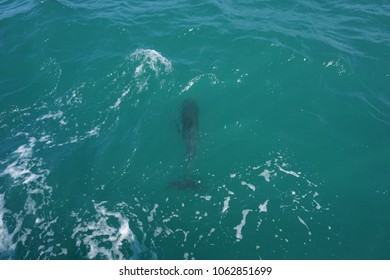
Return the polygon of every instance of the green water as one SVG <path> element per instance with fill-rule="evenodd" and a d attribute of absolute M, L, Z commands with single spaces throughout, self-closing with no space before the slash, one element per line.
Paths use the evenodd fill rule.
<path fill-rule="evenodd" d="M 390 259 L 390 5 L 385 1 L 263 1 L 69 1 L 19 1 L 0 1 L 0 259 Z M 186 160 L 186 146 L 180 131 L 180 105 L 187 98 L 195 99 L 199 108 L 199 126 L 196 157 L 190 164 Z M 198 183 L 196 189 L 182 190 L 168 187 L 169 183 L 189 177 Z"/>

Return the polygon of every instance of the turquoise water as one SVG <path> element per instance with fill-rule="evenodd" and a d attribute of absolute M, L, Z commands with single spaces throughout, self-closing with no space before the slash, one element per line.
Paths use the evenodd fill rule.
<path fill-rule="evenodd" d="M 390 259 L 390 4 L 386 1 L 270 1 L 182 1 L 178 0 L 158 1 L 59 1 L 4 0 L 0 5 L 0 259 Z M 186 162 L 186 147 L 179 130 L 181 103 L 188 98 L 195 100 L 199 108 L 199 127 L 195 157 L 191 163 Z M 195 188 L 183 190 L 167 187 L 171 182 L 188 178 L 197 183 Z"/>

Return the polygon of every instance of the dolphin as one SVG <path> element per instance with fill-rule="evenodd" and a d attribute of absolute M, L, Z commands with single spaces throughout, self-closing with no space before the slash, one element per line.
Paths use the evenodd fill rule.
<path fill-rule="evenodd" d="M 197 104 L 193 99 L 185 99 L 182 104 L 180 115 L 181 115 L 181 129 L 179 123 L 178 124 L 179 132 L 180 130 L 185 143 L 187 152 L 187 159 L 188 165 L 186 171 L 188 174 L 189 170 L 190 164 L 194 158 L 196 153 L 196 144 L 199 124 L 198 117 L 198 112 L 199 112 Z M 196 180 L 191 178 L 187 173 L 184 177 L 178 180 L 170 182 L 168 186 L 170 188 L 186 190 L 199 190 L 202 188 L 200 180 Z"/>
<path fill-rule="evenodd" d="M 192 99 L 187 99 L 183 101 L 181 111 L 182 136 L 185 142 L 187 150 L 187 159 L 190 163 L 195 156 L 196 150 L 196 143 L 199 124 L 198 119 L 198 107 L 196 102 Z"/>
<path fill-rule="evenodd" d="M 185 190 L 196 190 L 201 189 L 201 182 L 190 178 L 183 178 L 169 183 L 168 187 L 171 188 Z"/>

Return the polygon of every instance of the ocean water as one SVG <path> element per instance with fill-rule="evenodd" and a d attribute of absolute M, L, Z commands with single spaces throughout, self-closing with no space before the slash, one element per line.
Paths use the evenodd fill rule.
<path fill-rule="evenodd" d="M 390 2 L 377 0 L 369 1 L 250 0 L 163 1 L 1 0 L 0 5 L 0 259 L 390 259 Z M 194 99 L 200 109 L 195 158 L 188 162 L 180 125 L 181 104 L 188 98 Z M 170 183 L 188 178 L 197 184 L 188 189 L 170 188 Z"/>

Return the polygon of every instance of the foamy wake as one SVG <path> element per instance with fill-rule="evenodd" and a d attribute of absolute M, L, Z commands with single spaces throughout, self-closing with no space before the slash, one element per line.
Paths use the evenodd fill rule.
<path fill-rule="evenodd" d="M 0 194 L 0 260 L 3 259 L 12 259 L 14 258 L 14 254 L 16 247 L 16 243 L 13 242 L 14 238 L 16 234 L 20 229 L 21 227 L 21 222 L 18 218 L 15 228 L 13 230 L 9 231 L 4 222 L 5 222 L 4 217 L 5 214 L 10 214 L 9 210 L 5 208 L 5 205 L 4 194 Z"/>
<path fill-rule="evenodd" d="M 36 138 L 30 137 L 27 144 L 22 145 L 17 148 L 12 154 L 12 156 L 4 163 L 8 163 L 7 167 L 0 173 L 0 176 L 5 176 L 9 175 L 13 179 L 15 183 L 14 185 L 24 184 L 28 184 L 32 182 L 37 182 L 41 183 L 40 186 L 44 186 L 45 188 L 49 188 L 43 183 L 49 173 L 49 169 L 37 168 L 35 167 L 42 166 L 42 159 L 37 158 L 33 158 L 33 149 L 36 143 Z"/>
<path fill-rule="evenodd" d="M 88 250 L 87 257 L 90 259 L 138 259 L 144 250 L 144 246 L 138 241 L 134 233 L 130 228 L 129 221 L 122 213 L 111 211 L 106 208 L 106 202 L 100 202 L 98 203 L 93 201 L 96 213 L 92 220 L 88 221 L 85 218 L 81 219 L 77 213 L 73 212 L 72 215 L 77 220 L 78 224 L 73 230 L 72 238 L 76 240 L 76 245 L 79 247 L 84 247 Z M 119 224 L 119 228 L 111 225 L 113 224 Z"/>
<path fill-rule="evenodd" d="M 21 199 L 25 196 L 24 201 L 18 201 L 18 207 L 13 207 L 12 211 L 5 208 L 7 196 L 4 194 L 0 194 L 0 255 L 13 253 L 19 242 L 24 246 L 29 237 L 31 232 L 36 229 L 29 228 L 25 226 L 25 221 L 31 221 L 31 216 L 35 220 L 35 224 L 29 225 L 41 229 L 39 237 L 45 240 L 44 244 L 35 249 L 33 253 L 37 258 L 41 259 L 50 258 L 51 256 L 58 255 L 57 252 L 63 249 L 51 243 L 52 230 L 52 226 L 57 222 L 57 218 L 52 218 L 50 214 L 44 212 L 48 203 L 51 203 L 51 197 L 52 187 L 46 184 L 46 179 L 50 171 L 44 168 L 44 164 L 43 160 L 34 154 L 34 149 L 37 142 L 36 138 L 23 134 L 28 139 L 28 143 L 21 145 L 14 151 L 10 155 L 6 160 L 0 163 L 6 167 L 0 172 L 0 176 L 6 178 L 7 185 L 4 187 L 14 188 L 18 188 L 15 195 L 17 195 L 16 199 Z M 5 224 L 4 215 L 8 216 L 8 224 Z M 27 251 L 25 256 L 17 256 L 17 258 L 23 258 L 31 252 Z M 24 192 L 27 196 L 19 195 Z M 11 200 L 16 198 L 11 196 Z"/>

